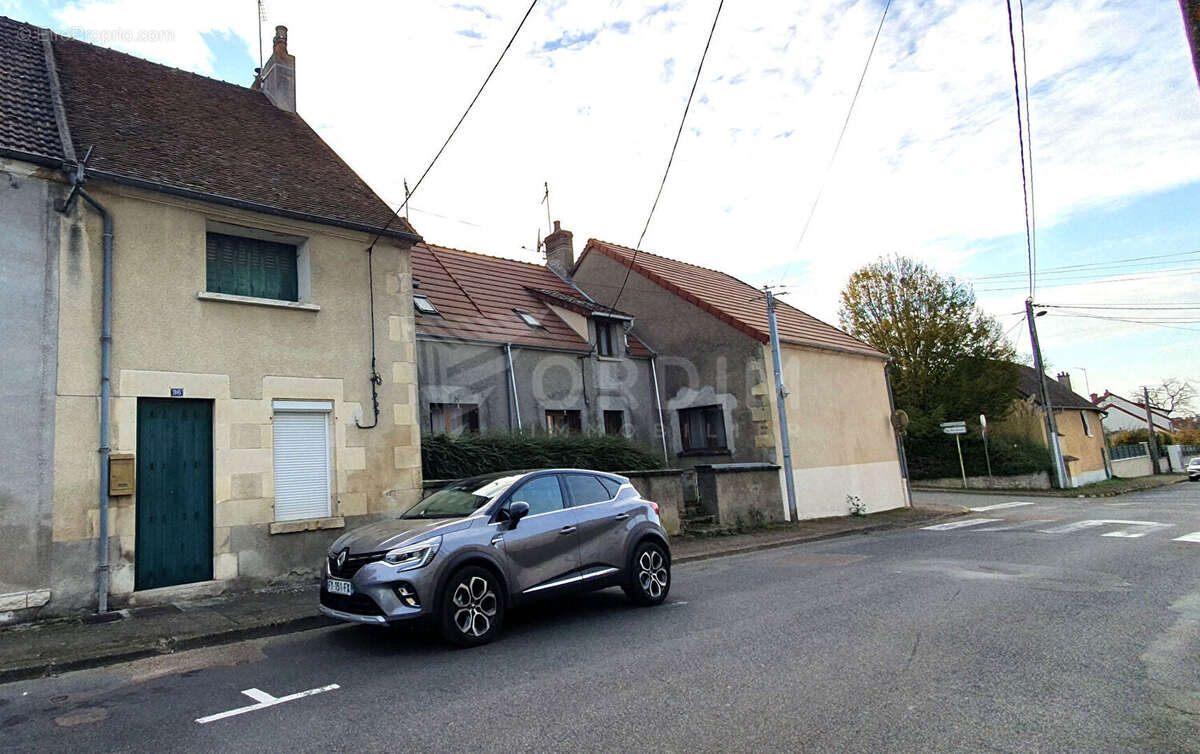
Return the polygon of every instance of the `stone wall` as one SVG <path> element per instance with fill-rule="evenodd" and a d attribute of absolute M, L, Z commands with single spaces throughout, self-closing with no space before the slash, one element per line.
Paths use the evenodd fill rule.
<path fill-rule="evenodd" d="M 1031 474 L 1008 476 L 975 476 L 967 477 L 967 484 L 970 489 L 1030 490 L 1043 490 L 1052 488 L 1048 472 L 1043 471 Z M 962 489 L 963 484 L 961 477 L 924 480 L 913 483 L 922 487 L 927 487 L 951 489 Z"/>
<path fill-rule="evenodd" d="M 779 465 L 761 464 L 729 464 L 697 466 L 696 471 L 702 509 L 707 513 L 716 515 L 718 523 L 725 527 L 752 527 L 768 522 L 785 520 L 784 513 L 777 502 L 781 499 L 781 478 Z M 798 507 L 802 509 L 799 499 L 802 491 L 797 489 Z"/>

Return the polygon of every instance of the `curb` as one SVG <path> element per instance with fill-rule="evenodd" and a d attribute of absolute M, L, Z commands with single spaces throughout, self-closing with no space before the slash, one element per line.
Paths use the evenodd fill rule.
<path fill-rule="evenodd" d="M 175 639 L 158 639 L 154 646 L 135 649 L 120 649 L 97 655 L 60 661 L 41 661 L 14 668 L 0 668 L 0 684 L 47 677 L 73 671 L 90 669 L 189 650 L 233 643 L 240 641 L 294 633 L 328 627 L 339 622 L 319 614 L 302 616 L 273 623 L 235 628 L 215 633 L 191 636 Z"/>
<path fill-rule="evenodd" d="M 0 684 L 47 677 L 64 673 L 101 667 L 184 651 L 233 643 L 253 639 L 270 637 L 341 625 L 340 621 L 319 614 L 302 616 L 268 624 L 234 628 L 221 632 L 171 639 L 160 639 L 152 646 L 135 649 L 120 649 L 88 657 L 58 661 L 41 661 L 14 668 L 0 668 Z M 859 528 L 838 530 L 684 556 L 672 559 L 674 564 L 689 563 L 850 536 L 911 527 L 967 514 L 968 509 L 964 508 L 960 511 L 932 516 L 917 522 L 883 523 Z"/>
<path fill-rule="evenodd" d="M 1121 491 L 1110 491 L 1095 493 L 1064 494 L 1041 490 L 1007 489 L 960 489 L 913 486 L 913 492 L 955 494 L 1007 496 L 1034 497 L 1069 500 L 1117 497 L 1122 495 L 1167 487 L 1186 481 L 1186 478 L 1174 479 L 1160 484 L 1136 487 Z"/>

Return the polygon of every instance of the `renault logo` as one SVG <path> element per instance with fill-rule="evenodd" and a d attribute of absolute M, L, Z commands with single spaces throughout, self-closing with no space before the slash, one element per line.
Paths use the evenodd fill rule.
<path fill-rule="evenodd" d="M 343 567 L 348 554 L 348 548 L 345 548 L 338 554 L 336 560 L 336 564 L 339 569 Z"/>

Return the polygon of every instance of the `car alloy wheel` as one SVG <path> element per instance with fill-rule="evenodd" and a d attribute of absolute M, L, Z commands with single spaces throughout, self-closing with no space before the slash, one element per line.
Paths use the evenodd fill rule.
<path fill-rule="evenodd" d="M 627 596 L 638 605 L 651 606 L 660 604 L 665 600 L 670 588 L 670 560 L 666 550 L 656 542 L 644 541 L 637 546 L 631 559 L 623 588 Z"/>
<path fill-rule="evenodd" d="M 638 580 L 644 592 L 652 599 L 660 598 L 667 586 L 668 574 L 662 554 L 655 549 L 647 549 L 639 556 L 638 567 Z"/>
<path fill-rule="evenodd" d="M 498 608 L 498 599 L 491 585 L 482 576 L 471 576 L 457 584 L 452 597 L 454 608 L 454 623 L 463 634 L 475 638 L 484 637 L 492 627 L 492 620 L 495 616 Z"/>
<path fill-rule="evenodd" d="M 504 598 L 498 577 L 491 571 L 481 566 L 469 565 L 455 572 L 447 582 L 441 597 L 438 620 L 443 638 L 459 646 L 477 646 L 490 642 L 499 632 L 502 626 L 505 612 Z"/>

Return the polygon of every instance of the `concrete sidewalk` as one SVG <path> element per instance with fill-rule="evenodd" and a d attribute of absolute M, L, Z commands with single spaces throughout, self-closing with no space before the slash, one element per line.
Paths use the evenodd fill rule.
<path fill-rule="evenodd" d="M 0 628 L 0 683 L 45 676 L 69 671 L 118 663 L 149 656 L 319 628 L 337 623 L 317 612 L 319 584 L 313 582 L 273 589 L 233 593 L 205 599 L 122 611 L 123 619 L 104 623 L 89 623 L 77 617 Z M 849 535 L 904 527 L 944 517 L 962 515 L 967 509 L 951 505 L 918 505 L 913 508 L 885 512 L 863 517 L 842 517 L 779 525 L 740 535 L 700 538 L 676 538 L 672 543 L 673 560 L 676 564 Z"/>

